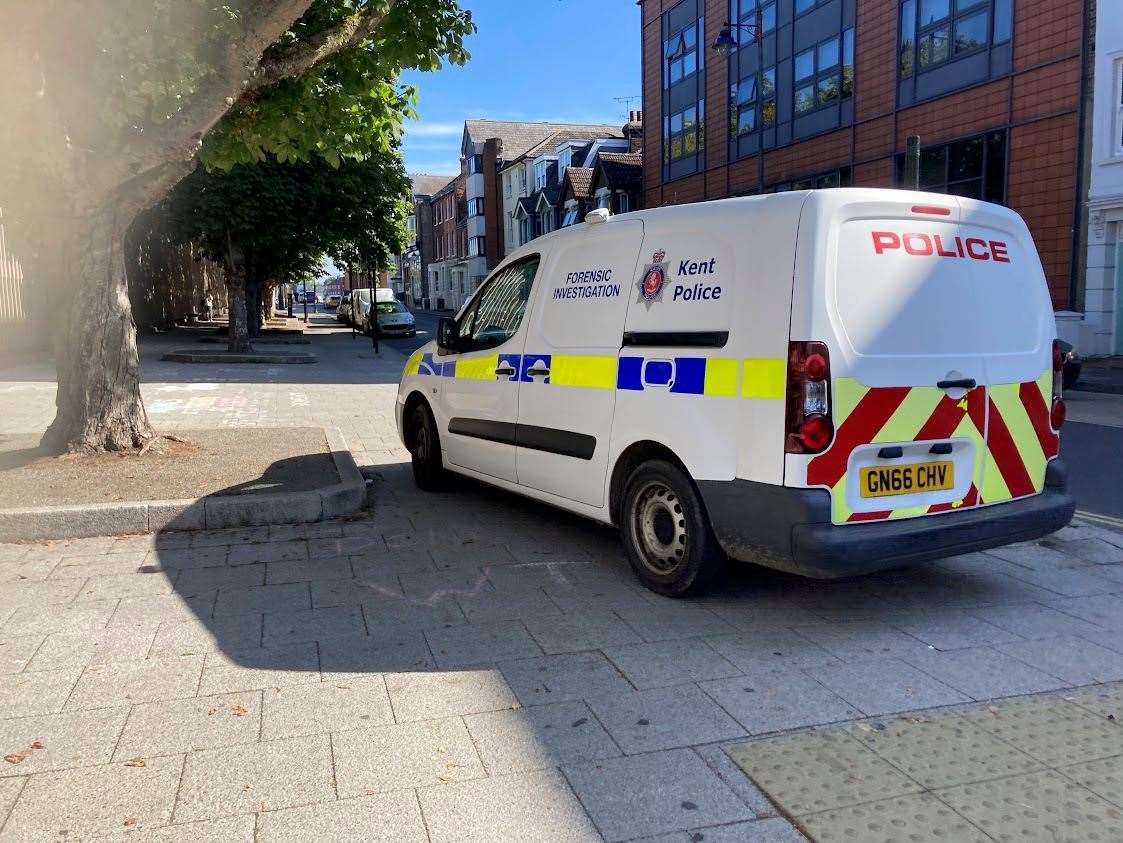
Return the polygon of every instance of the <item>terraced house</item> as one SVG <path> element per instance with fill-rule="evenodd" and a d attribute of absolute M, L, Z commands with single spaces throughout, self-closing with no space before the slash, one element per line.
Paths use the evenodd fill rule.
<path fill-rule="evenodd" d="M 1040 251 L 1055 308 L 1065 312 L 1083 307 L 1080 285 L 1082 242 L 1082 82 L 1087 65 L 1085 0 L 641 0 L 646 159 L 644 191 L 646 205 L 654 206 L 809 187 L 901 186 L 907 137 L 921 136 L 921 188 L 979 198 L 1009 205 L 1026 218 Z"/>

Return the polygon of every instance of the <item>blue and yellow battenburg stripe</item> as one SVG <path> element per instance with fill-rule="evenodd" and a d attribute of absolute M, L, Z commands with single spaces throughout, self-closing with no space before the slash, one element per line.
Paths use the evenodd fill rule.
<path fill-rule="evenodd" d="M 475 380 L 497 380 L 529 382 L 565 387 L 634 391 L 659 390 L 679 394 L 775 400 L 784 399 L 786 370 L 784 358 L 747 358 L 690 356 L 658 357 L 625 355 L 494 354 L 444 361 L 428 353 L 415 352 L 406 364 L 405 376 L 419 375 Z M 548 377 L 532 376 L 528 370 L 540 363 L 550 370 Z M 515 374 L 497 374 L 495 370 L 509 367 Z"/>

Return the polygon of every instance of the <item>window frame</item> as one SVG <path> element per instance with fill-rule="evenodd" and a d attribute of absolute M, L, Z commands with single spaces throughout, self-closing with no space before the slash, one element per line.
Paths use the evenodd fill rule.
<path fill-rule="evenodd" d="M 741 79 L 732 86 L 731 97 L 733 104 L 731 111 L 731 134 L 735 140 L 743 136 L 775 127 L 777 115 L 776 110 L 777 97 L 776 82 L 776 65 L 771 65 Z M 740 98 L 740 87 L 751 81 L 754 86 L 753 96 L 742 102 Z M 753 111 L 752 128 L 742 131 L 741 121 L 742 113 Z M 766 124 L 764 120 L 766 108 L 772 106 L 771 121 Z M 767 76 L 772 80 L 770 90 L 766 95 L 764 81 Z"/>
<path fill-rule="evenodd" d="M 483 163 L 481 154 L 476 154 L 467 157 L 467 173 L 469 176 L 483 173 Z"/>
<path fill-rule="evenodd" d="M 746 30 L 740 29 L 735 31 L 734 38 L 736 45 L 735 49 L 750 46 L 759 42 L 762 37 L 775 32 L 777 19 L 777 0 L 730 0 L 730 9 L 729 20 L 734 21 L 741 25 L 755 25 L 757 13 L 759 9 L 761 24 L 760 31 L 755 37 L 749 38 Z"/>
<path fill-rule="evenodd" d="M 667 36 L 662 42 L 662 66 L 664 89 L 668 89 L 690 78 L 704 70 L 704 51 L 701 47 L 701 42 L 705 40 L 704 17 L 700 16 L 690 23 Z M 693 67 L 687 71 L 687 59 L 693 59 Z M 679 69 L 679 75 L 674 79 L 676 65 Z M 688 40 L 694 41 L 689 45 Z"/>
<path fill-rule="evenodd" d="M 1118 159 L 1123 158 L 1123 56 L 1117 55 L 1113 61 L 1113 77 L 1112 82 L 1114 99 L 1113 122 L 1113 136 L 1110 151 L 1111 157 Z"/>
<path fill-rule="evenodd" d="M 898 0 L 897 78 L 899 82 L 944 66 L 957 60 L 972 56 L 1011 42 L 1013 37 L 1013 0 L 947 0 L 948 13 L 930 23 L 923 23 L 921 14 L 924 3 L 933 0 Z M 981 41 L 968 49 L 958 50 L 959 28 L 968 21 L 985 15 L 985 33 Z M 922 43 L 942 30 L 946 30 L 946 44 L 941 58 L 921 64 Z M 999 33 L 998 11 L 1002 12 L 1001 26 L 1006 31 Z M 906 50 L 909 61 L 906 67 Z"/>
<path fill-rule="evenodd" d="M 498 348 L 515 338 L 523 326 L 541 266 L 542 259 L 541 254 L 535 253 L 520 258 L 499 267 L 479 285 L 455 319 L 457 331 L 455 348 L 449 349 L 451 353 L 459 354 Z M 535 266 L 519 318 L 519 322 L 508 336 L 499 342 L 489 341 L 472 341 L 472 335 L 476 328 L 475 323 L 480 305 L 487 293 L 500 277 L 509 272 L 533 262 Z M 467 334 L 463 330 L 470 319 L 470 323 Z"/>
<path fill-rule="evenodd" d="M 792 57 L 792 112 L 793 120 L 813 113 L 818 110 L 837 106 L 854 95 L 854 27 L 846 27 L 837 34 L 816 43 Z M 835 63 L 824 68 L 820 66 L 820 54 L 823 47 L 834 41 L 837 57 Z M 811 53 L 812 69 L 809 75 L 796 78 L 796 63 L 799 58 Z M 835 96 L 826 100 L 821 99 L 822 85 L 832 79 L 837 79 Z M 808 88 L 811 92 L 812 104 L 809 108 L 799 109 L 799 94 Z"/>
<path fill-rule="evenodd" d="M 704 138 L 703 122 L 700 115 L 704 112 L 704 100 L 700 100 L 679 111 L 667 116 L 665 123 L 665 163 L 670 164 L 699 154 L 703 150 Z M 686 115 L 690 112 L 694 113 L 693 121 L 691 130 L 686 128 Z M 673 155 L 673 147 L 676 139 L 681 140 L 680 151 L 678 155 Z M 693 136 L 694 146 L 692 150 L 687 151 L 687 138 Z M 677 117 L 680 121 L 680 128 L 676 130 L 672 128 Z"/>
<path fill-rule="evenodd" d="M 481 216 L 485 215 L 484 197 L 474 197 L 468 200 L 467 209 L 469 218 Z"/>
<path fill-rule="evenodd" d="M 961 193 L 953 193 L 949 188 L 978 181 L 980 188 L 979 200 L 1007 205 L 1010 146 L 1009 130 L 1005 129 L 992 129 L 984 132 L 967 135 L 921 149 L 922 163 L 925 153 L 944 150 L 944 175 L 941 183 L 921 183 L 920 190 L 970 198 L 977 198 Z M 966 178 L 951 178 L 951 147 L 977 140 L 982 142 L 982 159 L 979 175 Z M 1002 183 L 1001 198 L 994 198 L 989 190 L 991 177 L 996 174 L 990 171 L 994 153 L 990 139 L 1002 135 L 1002 160 L 996 163 L 1001 173 Z M 895 183 L 898 188 L 908 189 L 903 184 L 904 153 L 898 153 L 895 157 Z"/>
<path fill-rule="evenodd" d="M 468 238 L 467 247 L 467 257 L 486 257 L 486 236 L 474 236 Z"/>

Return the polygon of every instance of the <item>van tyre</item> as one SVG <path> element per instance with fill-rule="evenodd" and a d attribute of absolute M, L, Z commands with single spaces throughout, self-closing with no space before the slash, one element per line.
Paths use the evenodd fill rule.
<path fill-rule="evenodd" d="M 441 448 L 436 423 L 428 406 L 423 403 L 417 403 L 410 412 L 408 422 L 408 441 L 410 445 L 412 467 L 416 486 L 425 491 L 438 491 L 443 489 L 445 481 Z"/>
<path fill-rule="evenodd" d="M 623 541 L 633 571 L 648 588 L 662 595 L 674 597 L 700 593 L 708 587 L 722 568 L 724 555 L 710 527 L 703 505 L 689 477 L 675 465 L 663 460 L 651 460 L 638 465 L 625 484 L 621 518 Z"/>

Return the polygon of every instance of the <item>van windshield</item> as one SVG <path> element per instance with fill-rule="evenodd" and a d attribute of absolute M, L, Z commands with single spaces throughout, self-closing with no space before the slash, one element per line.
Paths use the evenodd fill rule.
<path fill-rule="evenodd" d="M 403 307 L 399 302 L 394 301 L 392 302 L 378 302 L 376 305 L 378 313 L 383 314 L 391 314 L 403 312 Z"/>

